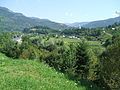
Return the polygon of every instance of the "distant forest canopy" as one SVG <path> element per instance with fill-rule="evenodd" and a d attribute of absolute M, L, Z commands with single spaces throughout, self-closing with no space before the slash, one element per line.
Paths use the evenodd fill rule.
<path fill-rule="evenodd" d="M 119 35 L 120 31 L 119 28 L 120 30 L 120 23 L 115 23 L 115 24 L 107 26 L 108 27 L 94 28 L 89 29 L 91 28 L 83 28 L 85 27 L 77 28 L 71 28 L 63 30 L 58 30 L 52 29 L 48 27 L 44 26 L 36 26 L 29 28 L 25 28 L 23 31 L 23 33 L 30 33 L 43 34 L 57 36 L 55 35 L 59 36 L 70 37 L 70 36 L 74 38 L 76 37 L 79 38 L 83 37 L 87 39 L 88 40 L 97 40 L 106 41 L 101 38 L 107 37 L 106 38 L 106 39 L 112 36 L 113 35 Z"/>
<path fill-rule="evenodd" d="M 69 28 L 67 25 L 59 23 L 53 22 L 49 20 L 45 19 L 41 19 L 37 18 L 27 17 L 20 13 L 17 13 L 13 12 L 6 8 L 2 7 L 0 7 L 0 31 L 21 31 L 25 28 L 27 28 L 36 26 L 40 25 L 38 26 L 45 26 L 49 27 L 53 29 L 65 29 Z"/>

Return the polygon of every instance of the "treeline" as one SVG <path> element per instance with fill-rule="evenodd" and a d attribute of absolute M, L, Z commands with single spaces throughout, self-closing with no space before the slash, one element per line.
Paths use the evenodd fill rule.
<path fill-rule="evenodd" d="M 120 33 L 120 23 L 115 23 L 115 24 L 107 26 L 107 27 L 93 28 L 83 28 L 85 27 L 77 28 L 73 28 L 64 30 L 60 33 L 63 35 L 68 35 L 69 36 L 73 35 L 79 38 L 85 37 L 84 38 L 90 41 L 100 41 L 102 44 L 106 42 L 106 40 L 111 39 L 112 39 L 113 36 L 117 36 L 118 35 L 119 37 Z"/>
<path fill-rule="evenodd" d="M 35 27 L 25 28 L 23 31 L 23 33 L 30 33 L 34 34 L 32 33 L 43 34 L 51 34 L 49 33 L 53 34 L 51 33 L 57 34 L 61 32 L 58 30 L 52 29 L 46 26 L 33 26 Z"/>
<path fill-rule="evenodd" d="M 115 24 L 107 26 L 108 27 L 93 28 L 83 28 L 85 27 L 77 28 L 71 28 L 63 30 L 58 30 L 52 29 L 48 27 L 44 26 L 37 26 L 29 28 L 25 28 L 23 31 L 23 33 L 32 34 L 40 34 L 51 35 L 56 36 L 54 35 L 62 36 L 63 36 L 63 35 L 67 37 L 72 36 L 74 36 L 80 38 L 84 37 L 86 39 L 90 41 L 98 41 L 105 42 L 107 39 L 113 37 L 111 36 L 119 35 L 120 33 L 120 23 L 115 23 Z"/>

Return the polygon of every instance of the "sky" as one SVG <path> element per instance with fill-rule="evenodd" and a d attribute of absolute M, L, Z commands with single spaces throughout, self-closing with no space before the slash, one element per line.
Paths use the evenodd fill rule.
<path fill-rule="evenodd" d="M 56 22 L 63 23 L 83 22 L 94 21 L 98 20 L 102 20 L 110 18 L 117 17 L 117 14 L 115 14 L 116 11 L 120 11 L 120 0 L 0 0 L 0 6 L 9 8 L 11 10 L 15 12 L 23 13 L 25 15 L 29 17 L 37 17 L 41 19 L 48 19 Z"/>

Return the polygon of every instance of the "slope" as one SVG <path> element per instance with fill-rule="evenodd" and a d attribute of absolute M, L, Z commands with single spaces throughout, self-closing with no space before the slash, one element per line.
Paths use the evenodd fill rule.
<path fill-rule="evenodd" d="M 26 60 L 13 60 L 9 58 L 8 58 L 2 54 L 0 54 L 0 89 L 3 90 L 86 90 L 85 87 L 81 86 L 82 87 L 77 87 L 77 84 L 74 82 L 67 79 L 64 75 L 65 74 L 59 73 L 57 72 L 46 65 L 45 65 L 42 63 L 38 63 L 34 61 Z"/>
<path fill-rule="evenodd" d="M 77 22 L 73 23 L 69 23 L 65 25 L 67 25 L 71 27 L 81 27 L 89 23 L 90 22 Z"/>
<path fill-rule="evenodd" d="M 120 17 L 116 17 L 114 18 L 110 18 L 105 20 L 101 20 L 90 22 L 87 24 L 83 25 L 83 27 L 90 28 L 103 27 L 105 27 L 111 25 L 115 23 L 120 23 Z"/>
<path fill-rule="evenodd" d="M 53 29 L 64 29 L 68 28 L 68 26 L 60 23 L 53 22 L 49 20 L 45 19 L 41 19 L 32 17 L 27 17 L 20 13 L 16 13 L 4 7 L 0 7 L 0 31 L 6 31 L 4 30 L 9 31 L 20 31 L 24 29 L 25 28 L 36 26 L 40 26 L 38 25 L 42 26 L 46 26 Z"/>
<path fill-rule="evenodd" d="M 120 23 L 120 17 L 114 17 L 116 18 L 111 18 L 103 20 L 100 20 L 88 22 L 75 22 L 77 23 L 65 24 L 72 27 L 80 27 L 91 28 L 104 27 L 111 25 L 115 23 Z"/>

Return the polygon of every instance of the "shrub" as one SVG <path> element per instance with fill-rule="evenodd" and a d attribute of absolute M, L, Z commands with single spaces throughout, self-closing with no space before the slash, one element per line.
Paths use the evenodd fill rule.
<path fill-rule="evenodd" d="M 120 43 L 118 42 L 117 42 L 113 44 L 109 46 L 108 46 L 107 50 L 102 54 L 101 69 L 101 75 L 105 82 L 106 84 L 107 82 L 107 84 L 110 88 L 114 90 L 115 89 L 120 89 Z"/>

